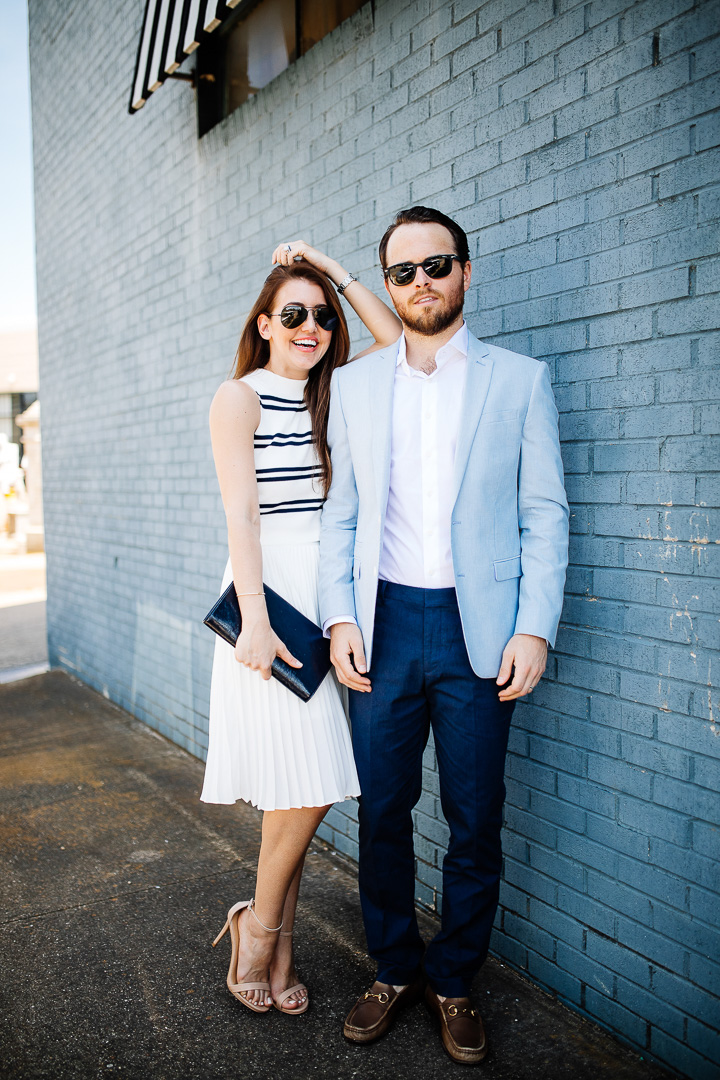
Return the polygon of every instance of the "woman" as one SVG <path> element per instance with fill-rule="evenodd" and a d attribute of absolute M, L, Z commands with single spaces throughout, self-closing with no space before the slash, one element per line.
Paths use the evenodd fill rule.
<path fill-rule="evenodd" d="M 234 581 L 242 617 L 242 630 L 234 650 L 220 638 L 216 641 L 210 704 L 210 738 L 202 801 L 222 803 L 245 799 L 265 811 L 254 900 L 235 904 L 217 941 L 230 928 L 232 952 L 227 985 L 236 998 L 254 1012 L 267 1012 L 272 1005 L 289 1015 L 303 1013 L 308 1007 L 307 989 L 298 981 L 293 962 L 292 931 L 305 851 L 331 803 L 359 795 L 346 716 L 332 671 L 307 705 L 269 675 L 275 655 L 293 666 L 300 666 L 269 624 L 263 591 L 264 582 L 315 622 L 319 622 L 317 587 L 320 513 L 330 480 L 330 459 L 326 436 L 332 370 L 347 361 L 349 338 L 343 311 L 331 283 L 338 285 L 376 340 L 367 352 L 388 344 L 400 336 L 400 322 L 384 304 L 336 263 L 301 241 L 280 245 L 272 256 L 277 265 L 267 279 L 247 321 L 240 340 L 233 377 L 221 385 L 211 405 L 210 420 L 214 458 L 227 519 L 230 556 L 222 588 Z"/>

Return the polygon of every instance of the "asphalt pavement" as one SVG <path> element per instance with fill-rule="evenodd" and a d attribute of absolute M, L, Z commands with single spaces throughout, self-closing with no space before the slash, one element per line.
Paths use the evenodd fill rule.
<path fill-rule="evenodd" d="M 252 896 L 261 814 L 246 805 L 219 807 L 199 803 L 203 765 L 64 672 L 54 671 L 0 686 L 0 964 L 0 1076 L 5 1080 L 92 1078 L 117 1074 L 135 1080 L 303 1080 L 307 1078 L 429 1080 L 465 1073 L 443 1051 L 434 1023 L 422 1004 L 409 1010 L 385 1038 L 370 1047 L 348 1044 L 341 1035 L 342 1021 L 352 1002 L 374 979 L 365 950 L 354 868 L 316 840 L 309 853 L 298 910 L 296 941 L 297 968 L 310 990 L 311 1008 L 300 1017 L 250 1014 L 226 990 L 229 938 L 210 948 L 231 903 Z M 492 958 L 478 976 L 473 997 L 485 1020 L 491 1051 L 476 1071 L 491 1080 L 657 1080 L 668 1076 Z M 435 933 L 435 920 L 421 915 L 424 936 Z"/>

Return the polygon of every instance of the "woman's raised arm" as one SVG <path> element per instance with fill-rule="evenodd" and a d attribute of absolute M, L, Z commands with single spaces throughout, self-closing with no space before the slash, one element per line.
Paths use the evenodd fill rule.
<path fill-rule="evenodd" d="M 381 300 L 365 286 L 353 279 L 345 288 L 342 294 L 360 318 L 374 339 L 374 344 L 356 356 L 361 356 L 391 344 L 397 340 L 402 332 L 402 324 L 394 312 Z M 326 275 L 337 288 L 350 275 L 339 263 L 311 246 L 301 239 L 278 244 L 272 256 L 272 264 L 291 265 L 295 259 L 301 257 Z"/>

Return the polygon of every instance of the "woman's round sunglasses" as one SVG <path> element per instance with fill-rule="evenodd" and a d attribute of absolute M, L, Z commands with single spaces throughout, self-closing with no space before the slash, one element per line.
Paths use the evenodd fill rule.
<path fill-rule="evenodd" d="M 327 305 L 318 305 L 314 307 L 310 307 L 297 303 L 291 303 L 284 306 L 280 313 L 267 313 L 268 317 L 279 317 L 283 326 L 288 329 L 294 329 L 300 327 L 307 319 L 309 312 L 313 313 L 314 319 L 318 326 L 327 331 L 331 331 L 336 327 L 338 320 L 336 313 Z"/>
<path fill-rule="evenodd" d="M 429 257 L 419 263 L 405 262 L 394 264 L 383 271 L 385 277 L 389 279 L 394 286 L 404 286 L 414 282 L 418 267 L 422 267 L 425 274 L 432 279 L 443 278 L 450 275 L 454 261 L 463 262 L 456 254 L 442 254 Z"/>

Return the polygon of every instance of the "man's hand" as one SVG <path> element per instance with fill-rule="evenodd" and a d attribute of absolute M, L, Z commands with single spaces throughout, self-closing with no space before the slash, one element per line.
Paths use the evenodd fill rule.
<path fill-rule="evenodd" d="M 514 676 L 511 683 L 498 693 L 498 698 L 502 701 L 510 701 L 526 695 L 532 691 L 544 673 L 547 659 L 547 643 L 544 638 L 523 634 L 516 634 L 510 640 L 504 649 L 501 666 L 496 682 L 498 686 L 504 685 L 510 678 L 514 664 Z"/>
<path fill-rule="evenodd" d="M 370 680 L 364 676 L 367 670 L 362 634 L 358 626 L 353 623 L 336 623 L 330 629 L 330 656 L 340 682 L 352 689 L 368 693 L 371 689 Z"/>

